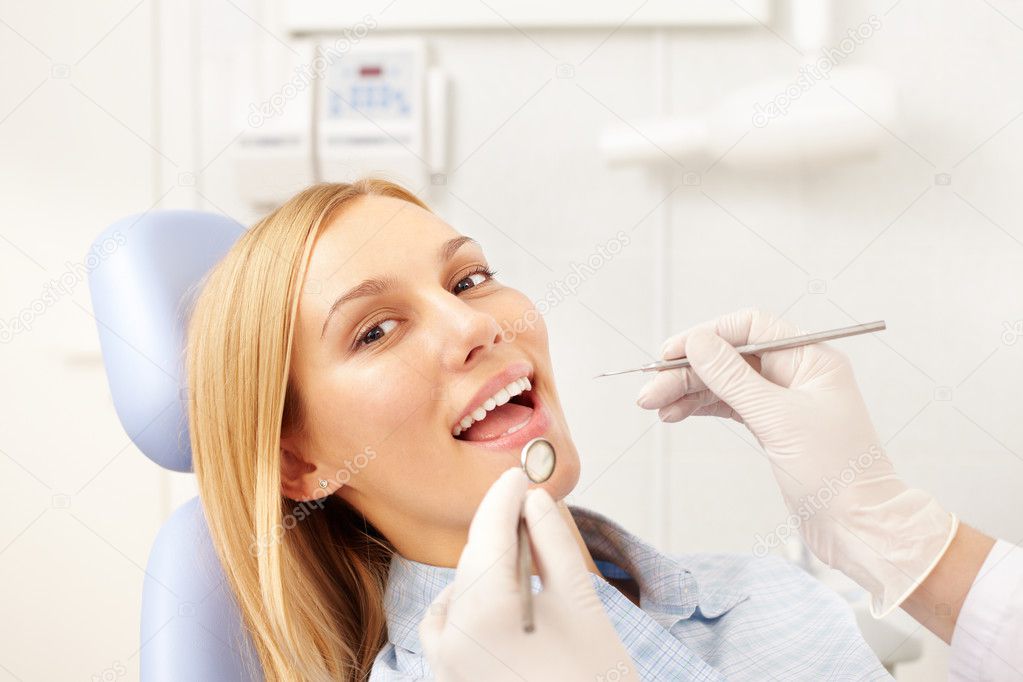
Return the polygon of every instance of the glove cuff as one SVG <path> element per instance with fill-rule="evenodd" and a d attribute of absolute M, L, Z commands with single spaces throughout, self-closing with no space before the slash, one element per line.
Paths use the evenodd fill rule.
<path fill-rule="evenodd" d="M 852 510 L 837 535 L 830 556 L 835 558 L 834 565 L 871 594 L 870 612 L 874 618 L 883 618 L 904 602 L 930 574 L 947 551 L 958 529 L 959 521 L 955 515 L 944 510 L 933 497 L 920 489 L 906 489 L 883 504 Z"/>
<path fill-rule="evenodd" d="M 903 573 L 903 582 L 908 583 L 904 585 L 900 594 L 897 580 L 887 586 L 883 594 L 879 595 L 873 595 L 870 607 L 871 615 L 876 619 L 884 618 L 903 603 L 928 577 L 946 553 L 958 530 L 959 520 L 956 515 L 949 513 L 949 528 L 946 536 L 931 560 L 925 564 L 923 571 L 912 581 L 906 580 L 907 574 Z"/>

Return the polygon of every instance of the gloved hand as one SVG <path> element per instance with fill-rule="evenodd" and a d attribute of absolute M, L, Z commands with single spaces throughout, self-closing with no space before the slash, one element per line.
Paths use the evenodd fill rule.
<path fill-rule="evenodd" d="M 529 481 L 519 468 L 506 471 L 489 489 L 471 523 L 468 541 L 459 561 L 455 581 L 438 595 L 419 626 L 420 639 L 433 672 L 441 682 L 475 682 L 479 680 L 560 681 L 639 680 L 634 665 L 614 629 L 594 589 L 577 544 L 549 493 L 539 488 L 526 493 Z M 534 596 L 535 631 L 523 632 L 519 582 L 517 575 L 517 525 L 525 496 L 524 512 L 544 590 Z"/>
<path fill-rule="evenodd" d="M 667 340 L 662 348 L 663 359 L 689 357 L 692 368 L 661 371 L 643 388 L 637 402 L 643 408 L 658 409 L 661 420 L 674 423 L 694 414 L 734 418 L 747 426 L 766 453 L 781 492 L 806 544 L 819 559 L 847 575 L 872 594 L 871 611 L 880 618 L 899 605 L 925 578 L 946 551 L 959 522 L 923 490 L 910 488 L 897 476 L 872 423 L 846 357 L 824 343 L 763 353 L 759 356 L 740 356 L 732 346 L 805 334 L 791 324 L 760 311 L 743 310 L 700 325 Z"/>

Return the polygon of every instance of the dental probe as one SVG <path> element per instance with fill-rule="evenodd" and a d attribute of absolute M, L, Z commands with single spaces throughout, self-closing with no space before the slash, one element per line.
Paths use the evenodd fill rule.
<path fill-rule="evenodd" d="M 518 528 L 518 565 L 522 598 L 522 623 L 524 632 L 529 633 L 534 631 L 534 622 L 533 599 L 531 584 L 532 554 L 524 515 L 520 513 Z M 523 447 L 521 453 L 521 465 L 527 476 L 533 483 L 543 483 L 552 476 L 556 463 L 556 454 L 553 445 L 546 439 L 538 437 L 527 442 Z"/>
<path fill-rule="evenodd" d="M 884 330 L 886 326 L 884 320 L 873 322 L 770 341 L 735 346 L 735 350 L 741 354 L 754 354 L 766 351 L 787 349 L 868 333 Z M 689 367 L 690 363 L 688 359 L 684 357 L 678 359 L 657 361 L 636 368 L 606 372 L 593 378 L 597 378 L 633 372 L 647 372 Z"/>

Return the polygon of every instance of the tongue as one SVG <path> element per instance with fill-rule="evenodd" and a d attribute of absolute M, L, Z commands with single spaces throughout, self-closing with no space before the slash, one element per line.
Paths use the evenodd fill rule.
<path fill-rule="evenodd" d="M 533 408 L 509 402 L 487 413 L 486 417 L 481 421 L 473 423 L 469 428 L 461 433 L 459 438 L 468 441 L 479 441 L 492 439 L 502 435 L 509 429 L 516 426 L 525 424 L 531 416 Z"/>

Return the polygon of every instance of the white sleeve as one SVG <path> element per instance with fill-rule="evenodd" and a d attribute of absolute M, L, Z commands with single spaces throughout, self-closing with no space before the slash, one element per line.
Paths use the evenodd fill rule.
<path fill-rule="evenodd" d="M 952 638 L 949 659 L 949 679 L 954 681 L 1023 680 L 1023 549 L 1003 540 L 998 540 L 982 566 L 962 606 Z"/>

